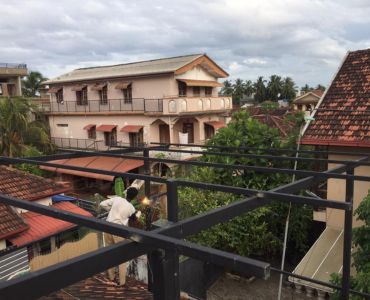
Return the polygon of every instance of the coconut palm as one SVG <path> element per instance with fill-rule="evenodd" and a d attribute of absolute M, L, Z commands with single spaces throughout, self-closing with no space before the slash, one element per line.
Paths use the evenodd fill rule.
<path fill-rule="evenodd" d="M 24 156 L 31 146 L 45 153 L 51 152 L 54 148 L 49 137 L 46 123 L 36 117 L 39 113 L 33 104 L 27 99 L 20 97 L 16 97 L 12 98 L 0 98 L 0 155 L 13 157 L 18 156 Z"/>
<path fill-rule="evenodd" d="M 226 80 L 223 82 L 223 86 L 220 92 L 221 95 L 226 96 L 232 96 L 233 92 L 233 89 L 231 81 L 227 80 Z"/>
<path fill-rule="evenodd" d="M 38 96 L 40 87 L 42 82 L 46 80 L 48 80 L 39 72 L 35 71 L 31 71 L 22 81 L 22 92 L 24 96 L 29 97 L 34 97 Z"/>
<path fill-rule="evenodd" d="M 296 96 L 296 89 L 295 84 L 292 78 L 288 77 L 287 77 L 283 79 L 282 84 L 280 99 L 286 99 L 290 101 Z"/>
<path fill-rule="evenodd" d="M 280 76 L 276 75 L 272 75 L 271 74 L 270 79 L 267 85 L 267 89 L 269 100 L 277 101 L 279 98 L 281 94 L 282 88 L 282 80 Z"/>
<path fill-rule="evenodd" d="M 253 84 L 251 80 L 246 80 L 244 84 L 244 92 L 246 96 L 250 97 L 255 91 Z"/>
<path fill-rule="evenodd" d="M 242 79 L 238 78 L 239 79 L 236 79 L 234 84 L 233 85 L 233 101 L 235 104 L 239 104 L 240 103 L 240 99 L 242 99 L 244 94 L 245 94 L 244 83 Z"/>
<path fill-rule="evenodd" d="M 259 102 L 260 103 L 266 100 L 266 90 L 265 81 L 261 75 L 253 85 L 255 93 L 254 97 L 255 101 Z"/>

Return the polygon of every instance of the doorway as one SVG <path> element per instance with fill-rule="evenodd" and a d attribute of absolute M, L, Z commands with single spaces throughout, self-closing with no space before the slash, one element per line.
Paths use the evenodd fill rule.
<path fill-rule="evenodd" d="M 188 134 L 188 143 L 194 143 L 194 124 L 192 123 L 183 123 L 183 131 L 181 132 L 186 133 Z"/>
<path fill-rule="evenodd" d="M 165 124 L 159 124 L 159 135 L 160 143 L 169 144 L 170 142 L 170 132 L 169 125 Z"/>

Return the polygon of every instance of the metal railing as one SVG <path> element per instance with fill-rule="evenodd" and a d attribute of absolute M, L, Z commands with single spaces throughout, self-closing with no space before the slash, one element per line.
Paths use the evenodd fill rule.
<path fill-rule="evenodd" d="M 11 68 L 22 69 L 26 69 L 27 67 L 27 65 L 25 64 L 8 63 L 7 63 L 0 63 L 0 68 Z"/>
<path fill-rule="evenodd" d="M 130 101 L 122 99 L 109 99 L 105 102 L 98 100 L 89 100 L 84 103 L 79 103 L 75 101 L 52 102 L 45 104 L 46 103 L 41 104 L 41 110 L 48 112 L 114 112 L 126 111 L 129 112 L 163 112 L 163 99 L 153 99 L 135 98 Z"/>

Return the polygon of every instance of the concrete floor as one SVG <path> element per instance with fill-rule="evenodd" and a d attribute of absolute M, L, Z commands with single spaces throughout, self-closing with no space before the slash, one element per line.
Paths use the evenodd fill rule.
<path fill-rule="evenodd" d="M 272 274 L 269 280 L 256 279 L 251 282 L 245 279 L 239 279 L 229 275 L 225 275 L 218 280 L 207 292 L 207 300 L 276 300 L 278 292 L 279 274 Z M 307 300 L 313 298 L 309 298 L 304 294 L 299 294 L 295 292 L 295 290 L 283 284 L 282 296 L 281 300 Z"/>

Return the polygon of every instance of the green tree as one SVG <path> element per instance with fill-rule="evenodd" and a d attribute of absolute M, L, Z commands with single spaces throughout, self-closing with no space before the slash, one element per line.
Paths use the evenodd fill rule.
<path fill-rule="evenodd" d="M 223 86 L 220 92 L 222 94 L 220 95 L 228 96 L 232 96 L 233 92 L 233 89 L 232 82 L 228 80 L 226 80 L 223 82 Z"/>
<path fill-rule="evenodd" d="M 242 99 L 244 94 L 245 94 L 244 83 L 239 77 L 238 79 L 236 79 L 233 85 L 233 102 L 234 104 L 238 104 L 240 103 L 240 99 Z"/>
<path fill-rule="evenodd" d="M 308 92 L 313 90 L 313 87 L 311 87 L 307 84 L 305 84 L 301 89 L 302 92 L 307 93 L 308 93 Z"/>
<path fill-rule="evenodd" d="M 285 220 L 288 210 L 288 204 L 276 202 L 270 205 L 262 207 L 206 230 L 193 237 L 194 241 L 243 255 L 257 255 L 270 256 L 280 252 L 282 245 Z M 207 144 L 212 145 L 242 147 L 242 146 L 264 148 L 280 148 L 289 146 L 282 143 L 277 130 L 259 122 L 249 116 L 247 112 L 243 111 L 234 114 L 233 119 L 226 128 L 222 128 Z M 193 168 L 189 179 L 196 181 L 207 182 L 256 189 L 269 189 L 290 181 L 291 177 L 281 173 L 263 174 L 251 171 L 231 169 L 207 168 Z M 239 196 L 209 191 L 201 191 L 190 188 L 180 189 L 180 213 L 182 218 L 199 214 L 212 209 L 243 199 Z M 295 255 L 307 248 L 307 237 L 312 219 L 312 210 L 306 206 L 298 205 L 293 205 L 289 238 L 288 253 Z M 262 159 L 213 155 L 206 155 L 202 157 L 203 161 L 218 163 L 267 166 L 274 167 L 292 167 L 291 162 L 269 161 Z M 225 154 L 229 154 L 230 150 L 225 150 Z"/>
<path fill-rule="evenodd" d="M 244 84 L 244 94 L 249 97 L 255 92 L 254 86 L 251 80 L 246 80 Z"/>
<path fill-rule="evenodd" d="M 48 153 L 54 151 L 54 146 L 51 142 L 47 129 L 47 126 L 43 120 L 37 117 L 39 114 L 36 107 L 32 104 L 30 100 L 22 97 L 16 97 L 12 98 L 0 98 L 0 154 L 6 156 L 14 157 L 15 156 L 23 156 L 27 151 L 29 147 L 34 147 L 44 153 Z"/>
<path fill-rule="evenodd" d="M 278 100 L 281 94 L 282 90 L 282 80 L 280 76 L 276 75 L 271 75 L 269 81 L 267 85 L 267 92 L 269 99 L 269 100 L 276 101 Z"/>
<path fill-rule="evenodd" d="M 255 101 L 260 103 L 266 100 L 266 88 L 265 84 L 266 82 L 263 78 L 261 75 L 253 85 L 255 93 L 254 97 Z"/>
<path fill-rule="evenodd" d="M 295 84 L 292 78 L 288 77 L 287 77 L 283 79 L 282 83 L 280 99 L 286 99 L 290 101 L 296 97 L 296 93 Z"/>
<path fill-rule="evenodd" d="M 48 80 L 39 72 L 35 71 L 31 71 L 22 81 L 22 92 L 24 96 L 29 97 L 34 97 L 38 96 L 40 87 L 42 82 L 46 80 Z"/>
<path fill-rule="evenodd" d="M 363 225 L 359 227 L 353 229 L 353 243 L 355 247 L 355 251 L 352 256 L 353 258 L 353 265 L 356 270 L 356 275 L 353 277 L 351 277 L 350 284 L 351 289 L 367 293 L 370 293 L 370 189 L 368 194 L 360 204 L 355 211 L 355 215 L 357 216 L 357 219 L 363 221 Z M 338 274 L 332 274 L 332 282 L 337 284 L 341 284 L 341 276 Z M 365 298 L 359 296 L 351 295 L 350 298 L 352 300 L 361 300 Z M 339 293 L 336 293 L 331 299 L 339 299 Z"/>
<path fill-rule="evenodd" d="M 314 88 L 317 90 L 325 91 L 326 87 L 320 84 L 319 84 Z"/>

